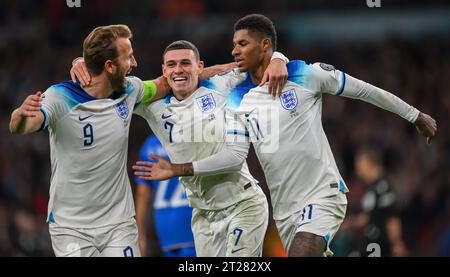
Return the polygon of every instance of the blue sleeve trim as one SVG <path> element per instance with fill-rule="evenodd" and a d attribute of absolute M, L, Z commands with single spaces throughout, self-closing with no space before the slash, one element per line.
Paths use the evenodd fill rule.
<path fill-rule="evenodd" d="M 231 130 L 227 130 L 227 134 L 236 135 L 240 135 L 244 136 L 249 137 L 249 132 L 247 131 Z"/>
<path fill-rule="evenodd" d="M 347 191 L 348 189 L 345 183 L 341 180 L 339 182 L 339 190 L 342 191 Z"/>
<path fill-rule="evenodd" d="M 341 72 L 342 76 L 341 74 L 342 78 L 341 85 L 337 93 L 337 96 L 339 96 L 343 93 L 345 86 L 346 81 L 346 77 L 344 72 Z"/>
<path fill-rule="evenodd" d="M 48 217 L 48 221 L 51 223 L 55 223 L 55 221 L 54 217 L 53 212 L 51 212 Z"/>
<path fill-rule="evenodd" d="M 42 108 L 39 110 L 43 113 L 44 119 L 44 120 L 39 130 L 40 131 L 45 130 L 43 129 L 47 128 L 48 124 L 48 115 L 46 111 Z"/>

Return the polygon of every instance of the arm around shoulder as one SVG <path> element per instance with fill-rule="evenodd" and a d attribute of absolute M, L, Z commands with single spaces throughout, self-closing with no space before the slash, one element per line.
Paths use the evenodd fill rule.
<path fill-rule="evenodd" d="M 11 134 L 22 134 L 20 135 L 31 133 L 40 130 L 44 123 L 45 119 L 44 115 L 40 109 L 43 96 L 41 92 L 38 92 L 34 94 L 27 97 L 21 106 L 12 112 L 9 126 Z"/>

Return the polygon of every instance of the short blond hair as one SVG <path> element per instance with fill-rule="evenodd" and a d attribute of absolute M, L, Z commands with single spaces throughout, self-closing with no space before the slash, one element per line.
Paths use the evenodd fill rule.
<path fill-rule="evenodd" d="M 114 61 L 119 55 L 117 48 L 116 41 L 119 38 L 131 39 L 133 35 L 130 29 L 127 25 L 109 25 L 107 26 L 101 26 L 94 29 L 86 38 L 83 45 L 83 56 L 89 72 L 95 76 L 100 75 L 103 71 L 105 62 L 108 60 Z"/>

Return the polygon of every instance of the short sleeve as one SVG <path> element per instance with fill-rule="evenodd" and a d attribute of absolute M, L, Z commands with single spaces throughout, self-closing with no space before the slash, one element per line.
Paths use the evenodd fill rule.
<path fill-rule="evenodd" d="M 279 59 L 283 60 L 286 64 L 289 63 L 289 59 L 280 52 L 275 51 L 272 55 L 271 60 L 271 61 L 275 59 Z"/>
<path fill-rule="evenodd" d="M 127 76 L 128 85 L 126 91 L 127 94 L 135 94 L 136 96 L 136 104 L 140 103 L 144 100 L 145 96 L 145 86 L 144 82 L 140 79 L 136 77 L 132 76 L 128 77 Z"/>
<path fill-rule="evenodd" d="M 50 128 L 55 125 L 57 121 L 63 117 L 69 112 L 70 108 L 70 101 L 65 97 L 63 92 L 58 90 L 55 86 L 48 88 L 44 93 L 44 97 L 42 103 L 41 110 L 44 115 L 44 121 L 43 128 Z"/>
<path fill-rule="evenodd" d="M 146 104 L 152 101 L 152 100 L 155 96 L 157 92 L 157 87 L 154 81 L 144 81 L 143 84 L 144 88 L 143 97 L 141 103 Z"/>
<path fill-rule="evenodd" d="M 142 117 L 142 118 L 146 118 L 147 117 L 146 115 L 146 111 L 147 105 L 137 105 L 133 111 L 133 113 Z"/>

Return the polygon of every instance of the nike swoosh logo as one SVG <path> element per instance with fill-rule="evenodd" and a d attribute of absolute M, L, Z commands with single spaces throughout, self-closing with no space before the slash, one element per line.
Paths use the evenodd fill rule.
<path fill-rule="evenodd" d="M 90 115 L 85 117 L 81 117 L 81 116 L 80 114 L 79 119 L 80 121 L 84 121 L 89 118 L 93 116 L 95 115 Z"/>
<path fill-rule="evenodd" d="M 232 255 L 233 254 L 242 250 L 246 248 L 244 247 L 242 248 L 236 249 L 231 251 Z"/>
<path fill-rule="evenodd" d="M 163 114 L 162 117 L 162 119 L 167 119 L 171 117 L 172 117 L 172 115 L 166 116 Z"/>

